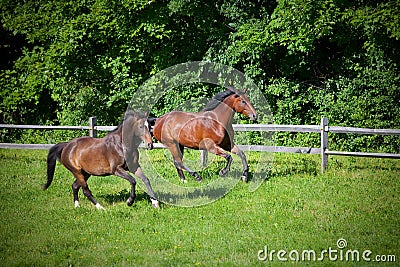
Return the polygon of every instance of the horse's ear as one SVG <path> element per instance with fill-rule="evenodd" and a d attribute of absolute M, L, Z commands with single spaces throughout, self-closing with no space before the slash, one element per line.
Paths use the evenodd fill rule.
<path fill-rule="evenodd" d="M 243 91 L 243 93 L 246 93 L 247 89 L 248 88 L 244 88 Z"/>
<path fill-rule="evenodd" d="M 148 116 L 150 112 L 151 111 L 146 111 L 143 115 L 144 117 L 148 117 Z"/>

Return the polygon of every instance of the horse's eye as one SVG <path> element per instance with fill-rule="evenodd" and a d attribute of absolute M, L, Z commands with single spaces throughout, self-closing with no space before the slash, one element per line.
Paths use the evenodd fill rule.
<path fill-rule="evenodd" d="M 243 100 L 242 99 L 241 104 L 245 105 L 247 103 L 245 102 L 247 101 Z"/>

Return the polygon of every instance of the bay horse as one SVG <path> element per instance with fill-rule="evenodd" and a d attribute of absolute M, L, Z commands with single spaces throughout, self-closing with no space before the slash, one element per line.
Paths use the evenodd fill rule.
<path fill-rule="evenodd" d="M 195 149 L 205 150 L 222 157 L 226 159 L 227 163 L 225 167 L 218 173 L 222 176 L 229 172 L 232 159 L 231 155 L 224 151 L 229 151 L 239 156 L 243 165 L 243 171 L 242 180 L 247 182 L 248 178 L 248 166 L 245 154 L 234 144 L 234 133 L 232 125 L 233 117 L 236 111 L 248 117 L 253 121 L 256 121 L 257 117 L 256 111 L 245 94 L 247 90 L 241 91 L 233 89 L 228 89 L 215 95 L 202 111 L 195 113 L 177 111 L 173 111 L 155 119 L 153 130 L 154 137 L 164 145 L 171 153 L 173 157 L 175 166 L 182 182 L 187 182 L 184 175 L 183 170 L 195 177 L 197 181 L 201 181 L 202 177 L 197 173 L 184 165 L 183 160 L 184 147 Z"/>
<path fill-rule="evenodd" d="M 78 191 L 82 187 L 83 194 L 95 205 L 97 209 L 105 210 L 94 198 L 88 186 L 87 181 L 91 175 L 98 176 L 102 176 L 115 175 L 128 181 L 131 185 L 131 190 L 130 195 L 126 202 L 128 206 L 132 205 L 136 196 L 135 190 L 136 180 L 128 173 L 127 160 L 129 160 L 134 163 L 128 166 L 135 166 L 130 171 L 143 180 L 148 190 L 153 207 L 158 207 L 158 202 L 155 197 L 149 181 L 142 171 L 138 162 L 139 158 L 138 147 L 142 140 L 148 150 L 153 148 L 152 138 L 148 127 L 147 118 L 147 112 L 144 116 L 134 112 L 127 112 L 121 124 L 115 129 L 102 138 L 82 137 L 71 140 L 73 141 L 58 143 L 50 148 L 47 159 L 47 183 L 42 187 L 44 191 L 51 185 L 54 175 L 57 159 L 73 174 L 76 179 L 72 185 L 73 194 L 75 207 L 79 207 Z M 128 142 L 122 137 L 123 129 L 130 134 Z M 125 155 L 129 158 L 126 160 Z"/>

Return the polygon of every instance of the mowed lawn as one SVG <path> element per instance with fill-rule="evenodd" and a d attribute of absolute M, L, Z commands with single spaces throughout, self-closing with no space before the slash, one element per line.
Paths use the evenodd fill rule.
<path fill-rule="evenodd" d="M 137 200 L 131 208 L 124 204 L 130 188 L 128 182 L 117 177 L 90 177 L 89 184 L 94 195 L 107 211 L 99 211 L 81 194 L 81 208 L 74 208 L 71 187 L 73 176 L 58 163 L 53 183 L 48 190 L 42 191 L 40 186 L 46 181 L 46 161 L 47 151 L 15 150 L 2 149 L 0 153 L 0 266 L 254 266 L 293 265 L 296 261 L 319 266 L 340 266 L 344 263 L 357 266 L 375 266 L 378 260 L 391 261 L 384 263 L 380 262 L 379 266 L 397 266 L 400 260 L 400 160 L 330 157 L 329 170 L 321 175 L 319 168 L 319 157 L 312 155 L 275 154 L 273 167 L 268 179 L 254 192 L 250 192 L 248 184 L 240 182 L 224 197 L 210 204 L 192 208 L 186 208 L 162 204 L 160 209 L 153 209 L 147 195 L 139 186 Z M 165 173 L 169 178 L 178 180 L 177 173 L 169 163 Z M 195 182 L 189 181 L 189 186 L 196 186 Z M 204 183 L 213 178 L 204 177 Z M 164 153 L 159 150 L 152 153 Z M 188 175 L 187 180 L 194 180 Z"/>

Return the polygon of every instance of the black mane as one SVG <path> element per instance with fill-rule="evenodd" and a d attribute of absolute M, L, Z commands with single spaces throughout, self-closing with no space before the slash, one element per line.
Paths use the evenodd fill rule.
<path fill-rule="evenodd" d="M 244 94 L 238 91 L 237 92 L 230 89 L 228 89 L 224 91 L 216 94 L 206 105 L 203 111 L 209 111 L 213 110 L 222 102 L 228 97 L 234 94 L 239 94 L 239 95 Z"/>
<path fill-rule="evenodd" d="M 122 119 L 118 126 L 112 130 L 107 134 L 109 134 L 113 133 L 119 130 L 123 125 L 125 120 L 127 120 L 128 116 L 129 117 L 135 116 L 135 113 L 133 111 L 130 111 L 126 112 L 124 117 Z"/>
<path fill-rule="evenodd" d="M 117 132 L 123 125 L 123 121 L 121 121 L 117 127 L 110 131 L 107 135 Z"/>

